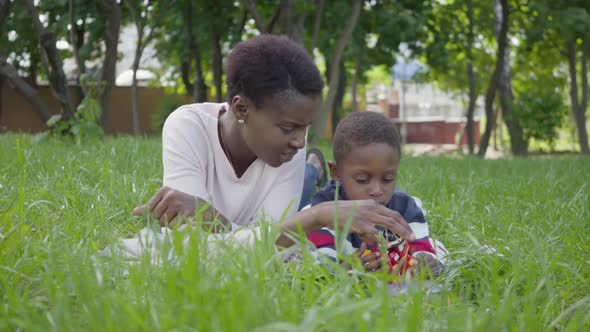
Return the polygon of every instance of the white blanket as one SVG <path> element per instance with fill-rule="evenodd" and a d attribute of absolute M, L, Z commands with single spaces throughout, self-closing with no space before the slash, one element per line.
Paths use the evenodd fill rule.
<path fill-rule="evenodd" d="M 120 239 L 112 245 L 99 252 L 101 256 L 116 256 L 126 258 L 130 260 L 136 260 L 147 255 L 149 256 L 152 263 L 159 264 L 166 255 L 168 260 L 174 260 L 173 242 L 173 238 L 178 235 L 183 236 L 182 241 L 183 250 L 188 248 L 191 234 L 190 230 L 186 229 L 187 225 L 183 225 L 177 230 L 172 230 L 162 226 L 158 231 L 148 227 L 141 229 L 139 233 L 132 238 L 124 239 Z M 240 228 L 229 233 L 220 233 L 207 235 L 207 248 L 209 253 L 213 254 L 219 249 L 229 246 L 241 246 L 245 248 L 252 248 L 261 238 L 260 227 L 253 228 Z"/>

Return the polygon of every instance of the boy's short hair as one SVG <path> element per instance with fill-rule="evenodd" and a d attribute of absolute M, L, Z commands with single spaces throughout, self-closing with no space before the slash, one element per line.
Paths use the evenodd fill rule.
<path fill-rule="evenodd" d="M 226 62 L 226 76 L 227 94 L 229 103 L 238 94 L 248 97 L 257 107 L 261 107 L 268 99 L 286 93 L 297 93 L 306 96 L 312 96 L 321 95 L 323 88 L 323 81 L 320 73 L 313 60 L 303 47 L 285 36 L 264 34 L 248 40 L 239 42 L 228 56 Z"/>
<path fill-rule="evenodd" d="M 336 128 L 333 140 L 333 150 L 335 161 L 338 163 L 344 160 L 347 154 L 355 147 L 364 146 L 375 143 L 383 143 L 391 146 L 398 154 L 401 159 L 401 142 L 399 132 L 390 119 L 379 113 L 367 111 L 350 113 L 347 117 L 340 121 Z"/>

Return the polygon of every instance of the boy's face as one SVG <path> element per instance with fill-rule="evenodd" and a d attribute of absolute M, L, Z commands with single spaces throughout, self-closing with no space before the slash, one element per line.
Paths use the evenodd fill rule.
<path fill-rule="evenodd" d="M 393 195 L 395 190 L 397 173 L 400 162 L 400 157 L 398 152 L 391 146 L 383 143 L 374 143 L 363 146 L 353 147 L 349 153 L 337 165 L 334 161 L 329 163 L 331 175 L 333 179 L 341 182 L 345 190 L 347 199 L 354 200 L 372 199 L 384 205 L 390 200 Z"/>

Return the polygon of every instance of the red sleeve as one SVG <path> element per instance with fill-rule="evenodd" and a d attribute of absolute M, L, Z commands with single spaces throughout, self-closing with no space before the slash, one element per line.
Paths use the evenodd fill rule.
<path fill-rule="evenodd" d="M 335 240 L 333 235 L 329 230 L 325 229 L 322 229 L 317 231 L 313 232 L 308 235 L 308 239 L 318 248 L 324 247 L 327 246 L 334 247 L 335 245 Z"/>
<path fill-rule="evenodd" d="M 412 254 L 416 252 L 424 251 L 429 253 L 436 254 L 436 253 L 430 242 L 428 238 L 423 238 L 425 239 L 420 239 L 409 243 L 410 247 L 409 250 L 410 254 Z"/>

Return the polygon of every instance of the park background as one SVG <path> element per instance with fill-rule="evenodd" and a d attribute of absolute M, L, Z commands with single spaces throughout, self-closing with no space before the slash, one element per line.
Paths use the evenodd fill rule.
<path fill-rule="evenodd" d="M 0 0 L 0 283 L 0 330 L 76 331 L 169 330 L 196 331 L 430 331 L 554 331 L 586 331 L 590 326 L 590 271 L 589 264 L 590 212 L 587 127 L 590 2 L 582 0 L 455 0 L 313 0 L 171 1 L 125 0 Z M 158 136 L 165 117 L 181 103 L 225 100 L 223 61 L 235 44 L 262 33 L 284 34 L 301 44 L 314 58 L 326 81 L 323 103 L 310 130 L 309 142 L 331 156 L 330 138 L 337 121 L 351 111 L 381 111 L 400 127 L 407 143 L 398 181 L 400 187 L 423 200 L 433 236 L 444 242 L 452 254 L 447 273 L 439 279 L 440 293 L 429 293 L 419 281 L 409 284 L 407 295 L 391 296 L 387 276 L 332 272 L 308 259 L 299 264 L 283 264 L 277 257 L 270 233 L 253 249 L 229 247 L 217 256 L 208 255 L 205 231 L 194 229 L 190 251 L 177 247 L 177 258 L 152 265 L 149 257 L 133 263 L 100 257 L 97 252 L 122 237 L 132 237 L 150 221 L 130 215 L 133 207 L 146 201 L 161 185 L 161 144 Z M 427 155 L 412 156 L 418 150 Z"/>

